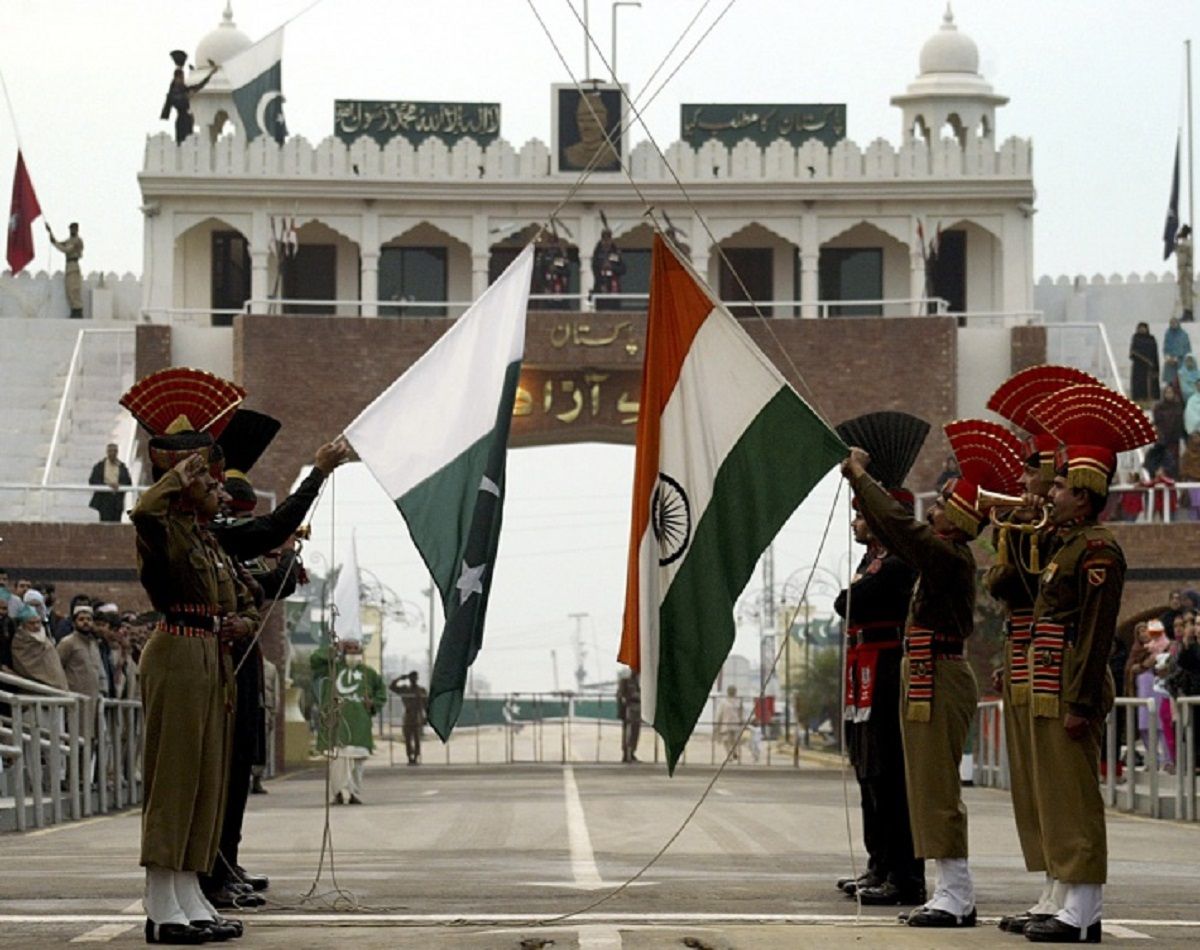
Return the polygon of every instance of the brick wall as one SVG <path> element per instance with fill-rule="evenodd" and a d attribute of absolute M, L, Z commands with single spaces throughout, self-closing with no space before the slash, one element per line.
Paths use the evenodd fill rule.
<path fill-rule="evenodd" d="M 1015 326 L 1011 332 L 1011 359 L 1010 370 L 1014 374 L 1028 367 L 1045 363 L 1047 358 L 1046 330 L 1044 326 Z"/>

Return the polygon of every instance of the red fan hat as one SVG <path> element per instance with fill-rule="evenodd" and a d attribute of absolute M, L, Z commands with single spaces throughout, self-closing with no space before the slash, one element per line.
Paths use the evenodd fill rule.
<path fill-rule="evenodd" d="M 208 461 L 213 442 L 231 419 L 234 411 L 245 397 L 245 391 L 233 383 L 205 371 L 179 367 L 172 367 L 149 375 L 138 381 L 118 400 L 152 436 L 147 447 L 155 475 L 160 475 L 189 455 L 199 453 Z"/>
<path fill-rule="evenodd" d="M 944 429 L 962 476 L 948 482 L 944 491 L 945 511 L 952 523 L 972 538 L 977 536 L 986 518 L 979 506 L 979 490 L 1011 495 L 1019 493 L 1023 468 L 1021 441 L 1005 427 L 987 420 L 967 419 L 945 424 Z"/>
<path fill-rule="evenodd" d="M 1057 459 L 1057 469 L 1065 470 L 1068 486 L 1089 489 L 1100 495 L 1106 495 L 1116 468 L 1119 453 L 1134 450 L 1157 441 L 1156 433 L 1145 414 L 1131 399 L 1101 384 L 1074 385 L 1047 397 L 1033 409 L 1033 416 L 1063 443 Z"/>
<path fill-rule="evenodd" d="M 1032 412 L 1033 408 L 1050 395 L 1074 385 L 1099 385 L 1100 381 L 1087 372 L 1069 366 L 1057 365 L 1037 365 L 1016 373 L 996 390 L 986 404 L 989 409 L 1030 434 L 1023 444 L 1022 458 L 1041 467 L 1044 478 L 1053 479 L 1056 457 L 1060 444 L 1056 436 L 1048 432 Z"/>

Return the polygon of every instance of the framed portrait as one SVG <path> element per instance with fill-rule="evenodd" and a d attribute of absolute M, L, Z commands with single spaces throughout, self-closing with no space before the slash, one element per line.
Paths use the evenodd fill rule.
<path fill-rule="evenodd" d="M 617 84 L 584 83 L 583 93 L 574 84 L 555 84 L 552 88 L 552 123 L 554 134 L 553 153 L 556 172 L 581 172 L 590 165 L 597 172 L 619 172 L 627 153 L 626 98 Z"/>

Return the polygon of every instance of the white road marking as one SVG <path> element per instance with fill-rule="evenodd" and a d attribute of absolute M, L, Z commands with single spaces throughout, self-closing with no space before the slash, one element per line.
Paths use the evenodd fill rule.
<path fill-rule="evenodd" d="M 563 771 L 565 805 L 571 868 L 575 883 L 587 887 L 603 887 L 593 850 L 577 786 L 572 768 L 568 764 Z"/>
<path fill-rule="evenodd" d="M 574 915 L 573 924 L 602 924 L 640 926 L 659 924 L 839 924 L 858 923 L 869 926 L 896 927 L 895 915 L 887 914 L 876 917 L 859 917 L 854 914 L 741 913 L 609 913 L 592 912 Z M 561 914 L 528 913 L 421 914 L 353 913 L 255 913 L 250 921 L 252 925 L 302 926 L 352 922 L 427 925 L 461 922 L 472 924 L 536 924 L 558 920 Z M 0 925 L 17 924 L 118 924 L 129 927 L 128 917 L 115 914 L 0 914 Z M 1200 929 L 1200 919 L 1121 919 L 1103 921 L 1103 928 L 1109 932 L 1114 926 L 1189 929 Z M 1000 918 L 980 917 L 980 922 L 993 923 Z"/>
<path fill-rule="evenodd" d="M 144 905 L 143 901 L 139 899 L 121 910 L 121 914 L 142 914 L 144 911 Z"/>
<path fill-rule="evenodd" d="M 421 792 L 422 796 L 426 797 L 433 796 L 438 794 L 439 789 L 428 789 Z"/>
<path fill-rule="evenodd" d="M 622 950 L 623 944 L 620 932 L 614 927 L 598 925 L 589 925 L 578 929 L 578 950 Z"/>
<path fill-rule="evenodd" d="M 1149 935 L 1133 929 L 1117 924 L 1107 922 L 1103 922 L 1102 927 L 1103 935 L 1123 939 L 1152 939 Z"/>
<path fill-rule="evenodd" d="M 131 924 L 104 924 L 74 938 L 69 942 L 73 943 L 96 942 L 109 942 L 115 938 L 133 929 L 137 925 Z"/>
<path fill-rule="evenodd" d="M 67 830 L 81 828 L 98 823 L 110 821 L 116 818 L 127 817 L 136 813 L 128 812 L 93 817 L 76 821 L 68 821 L 61 824 L 20 833 L 15 840 L 19 840 L 23 838 L 34 838 L 48 835 Z"/>
<path fill-rule="evenodd" d="M 730 796 L 733 794 L 727 789 L 718 787 L 713 790 L 719 795 L 726 796 Z"/>

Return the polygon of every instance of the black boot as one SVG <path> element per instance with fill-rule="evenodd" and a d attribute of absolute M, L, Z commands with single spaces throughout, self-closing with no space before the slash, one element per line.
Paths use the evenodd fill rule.
<path fill-rule="evenodd" d="M 205 943 L 210 939 L 206 931 L 188 924 L 180 924 L 170 923 L 158 924 L 148 918 L 145 923 L 145 939 L 148 944 L 191 945 L 197 945 Z"/>
<path fill-rule="evenodd" d="M 1055 917 L 1051 917 L 1045 920 L 1030 922 L 1023 931 L 1027 939 L 1033 942 L 1072 943 L 1101 943 L 1101 922 L 1097 921 L 1084 930 L 1067 924 Z"/>

